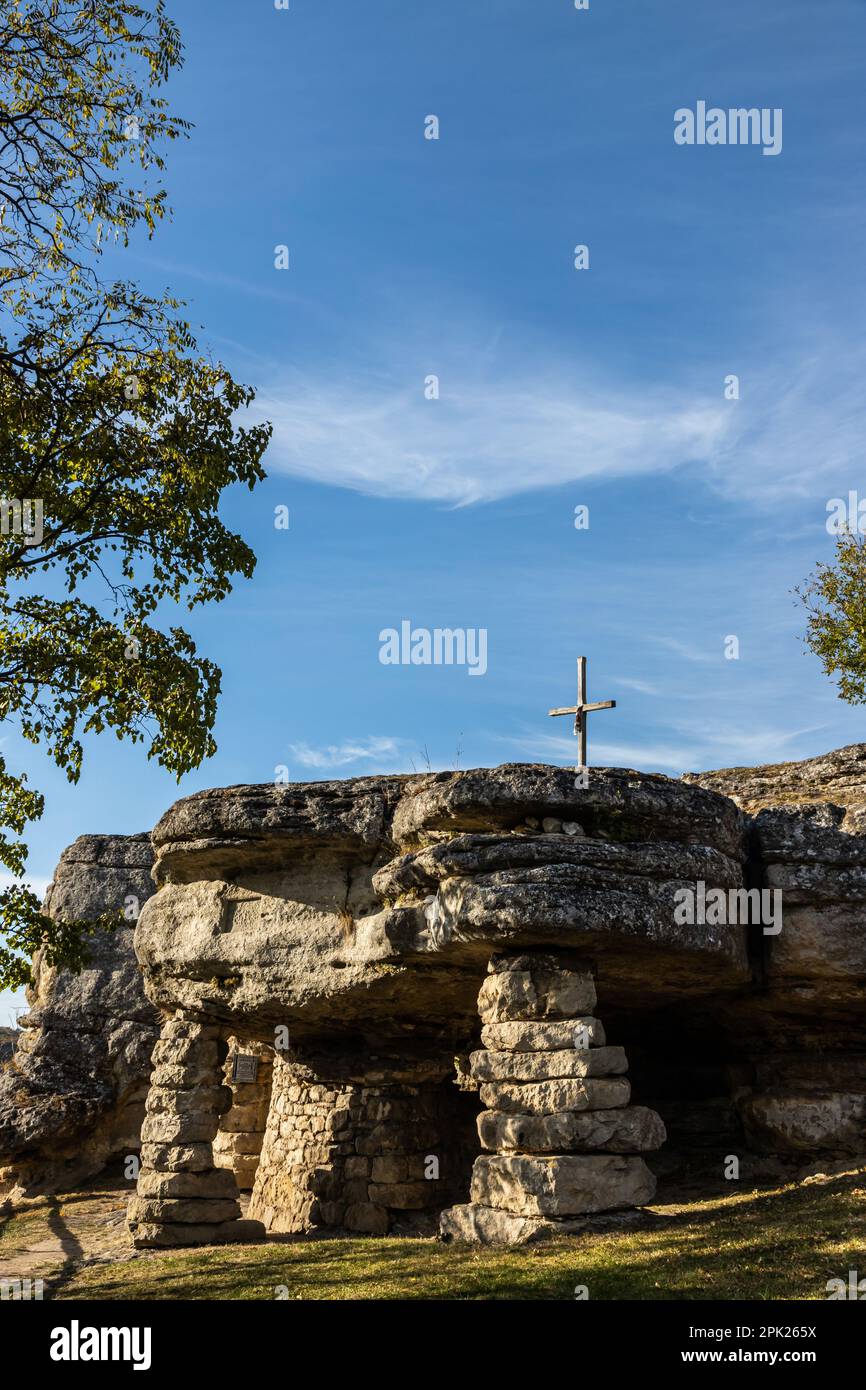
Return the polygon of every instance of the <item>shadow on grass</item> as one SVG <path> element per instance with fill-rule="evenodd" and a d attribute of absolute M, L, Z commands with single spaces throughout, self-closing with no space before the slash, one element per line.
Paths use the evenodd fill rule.
<path fill-rule="evenodd" d="M 86 1272 L 66 1284 L 59 1297 L 93 1299 L 273 1300 L 279 1296 L 290 1299 L 573 1300 L 577 1285 L 587 1285 L 590 1300 L 685 1300 L 825 1298 L 826 1280 L 866 1264 L 866 1179 L 859 1174 L 811 1186 L 733 1193 L 672 1212 L 649 1213 L 642 1227 L 559 1239 L 520 1249 L 477 1248 L 420 1240 L 291 1236 L 248 1246 L 205 1247 L 183 1252 L 152 1253 L 128 1263 Z"/>

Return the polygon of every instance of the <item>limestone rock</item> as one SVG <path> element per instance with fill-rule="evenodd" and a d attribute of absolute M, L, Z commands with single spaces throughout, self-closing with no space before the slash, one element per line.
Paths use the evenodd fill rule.
<path fill-rule="evenodd" d="M 237 1199 L 237 1187 L 233 1174 L 225 1169 L 200 1172 L 190 1171 L 165 1172 L 161 1171 L 141 1172 L 137 1185 L 137 1196 L 141 1198 L 161 1199 L 194 1198 L 223 1199 Z"/>
<path fill-rule="evenodd" d="M 861 743 L 847 746 L 811 759 L 754 767 L 738 767 L 709 772 L 685 774 L 683 783 L 722 793 L 751 815 L 756 815 L 765 808 L 807 807 L 816 803 L 830 803 L 843 809 L 845 828 L 856 835 L 866 834 L 866 745 Z"/>
<path fill-rule="evenodd" d="M 183 1146 L 198 1143 L 211 1143 L 217 1132 L 219 1119 L 215 1113 L 211 1116 L 194 1113 L 185 1115 L 147 1114 L 141 1128 L 141 1144 L 157 1144 Z"/>
<path fill-rule="evenodd" d="M 565 1111 L 602 1110 L 626 1107 L 629 1103 L 631 1091 L 630 1082 L 623 1077 L 592 1079 L 566 1079 L 527 1084 L 496 1082 L 482 1084 L 479 1097 L 486 1108 L 516 1115 L 550 1115 Z"/>
<path fill-rule="evenodd" d="M 585 1014 L 566 1021 L 517 1021 L 485 1024 L 481 1032 L 481 1040 L 484 1047 L 492 1051 L 510 1050 L 523 1052 L 550 1051 L 588 1046 L 603 1047 L 606 1041 L 603 1027 L 599 1019 Z"/>
<path fill-rule="evenodd" d="M 177 1144 L 154 1142 L 143 1142 L 141 1148 L 141 1162 L 143 1167 L 160 1172 L 201 1172 L 213 1169 L 213 1154 L 211 1142 L 197 1142 L 182 1144 Z"/>
<path fill-rule="evenodd" d="M 557 1219 L 529 1216 L 519 1216 L 503 1210 L 474 1203 L 468 1203 L 445 1209 L 441 1214 L 439 1230 L 442 1241 L 495 1246 L 521 1246 L 556 1236 L 581 1234 L 587 1227 L 586 1219 Z"/>
<path fill-rule="evenodd" d="M 762 1149 L 777 1152 L 856 1154 L 863 1152 L 866 1129 L 866 1094 L 829 1091 L 819 1094 L 800 1094 L 772 1091 L 752 1096 L 741 1102 L 740 1111 L 748 1134 Z"/>
<path fill-rule="evenodd" d="M 150 1068 L 150 1053 L 157 1034 L 158 1014 L 145 995 L 133 948 L 134 921 L 128 920 L 112 932 L 98 931 L 88 942 L 89 964 L 79 975 L 50 967 L 39 954 L 34 962 L 35 984 L 28 990 L 29 1014 L 22 1018 L 17 1050 L 6 1071 L 0 1072 L 0 1165 L 5 1171 L 4 1188 L 13 1193 L 40 1192 L 75 1183 L 99 1171 L 110 1159 L 136 1152 Z M 134 913 L 154 892 L 150 871 L 153 859 L 149 835 L 81 837 L 63 852 L 45 900 L 44 909 L 54 920 L 95 919 L 106 913 Z"/>
<path fill-rule="evenodd" d="M 558 966 L 550 956 L 540 955 L 535 960 L 529 956 L 515 957 L 525 968 L 512 967 L 489 974 L 482 984 L 478 1000 L 478 1010 L 484 1023 L 511 1020 L 535 1020 L 547 1018 L 570 1018 L 591 1011 L 596 1002 L 595 986 L 591 973 L 585 969 L 580 971 L 567 971 Z"/>
<path fill-rule="evenodd" d="M 534 1152 L 552 1154 L 589 1151 L 601 1151 L 624 1154 L 654 1151 L 661 1147 L 666 1137 L 664 1124 L 656 1112 L 643 1106 L 628 1106 L 623 1108 L 578 1113 L 570 1112 L 547 1115 L 524 1115 L 483 1110 L 478 1118 L 478 1132 L 483 1149 L 495 1151 Z"/>
<path fill-rule="evenodd" d="M 262 1223 L 252 1220 L 232 1220 L 218 1224 L 138 1224 L 133 1234 L 133 1244 L 138 1249 L 163 1248 L 217 1244 L 254 1242 L 261 1240 L 265 1234 Z"/>
<path fill-rule="evenodd" d="M 140 1223 L 144 1225 L 161 1224 L 219 1224 L 237 1219 L 240 1215 L 240 1207 L 236 1199 L 214 1199 L 195 1197 L 185 1198 L 145 1198 L 138 1196 L 129 1201 L 128 1220 L 131 1229 Z"/>
<path fill-rule="evenodd" d="M 627 1069 L 627 1060 L 623 1048 L 606 1046 L 578 1051 L 574 1049 L 543 1052 L 476 1051 L 470 1055 L 471 1075 L 482 1081 L 511 1081 L 528 1083 L 568 1078 L 601 1077 L 624 1073 Z"/>
<path fill-rule="evenodd" d="M 178 1116 L 191 1115 L 223 1114 L 232 1106 L 232 1093 L 228 1086 L 202 1086 L 194 1089 L 180 1090 L 152 1085 L 146 1103 L 146 1115 L 162 1114 Z"/>
<path fill-rule="evenodd" d="M 370 1203 L 358 1203 L 348 1207 L 345 1213 L 344 1223 L 347 1229 L 362 1234 L 382 1236 L 387 1233 L 389 1225 L 389 1218 L 387 1208 Z"/>
<path fill-rule="evenodd" d="M 602 1155 L 541 1157 L 500 1155 L 477 1158 L 473 1171 L 471 1197 L 473 1202 L 511 1212 L 520 1216 L 572 1216 L 646 1204 L 653 1198 L 657 1184 L 642 1158 Z"/>

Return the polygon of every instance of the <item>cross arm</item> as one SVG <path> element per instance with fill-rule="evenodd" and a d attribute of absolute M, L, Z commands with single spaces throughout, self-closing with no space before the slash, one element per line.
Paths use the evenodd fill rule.
<path fill-rule="evenodd" d="M 556 708 L 548 711 L 548 716 L 576 715 L 603 709 L 616 708 L 616 701 L 603 701 L 599 702 L 586 703 L 572 707 Z"/>

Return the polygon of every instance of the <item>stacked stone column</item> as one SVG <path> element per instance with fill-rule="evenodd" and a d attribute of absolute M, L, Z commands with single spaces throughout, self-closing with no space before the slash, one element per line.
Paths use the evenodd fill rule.
<path fill-rule="evenodd" d="M 233 1172 L 215 1167 L 213 1145 L 221 1116 L 233 1102 L 231 1089 L 221 1084 L 225 1045 L 219 1041 L 219 1029 L 178 1017 L 164 1023 L 152 1055 L 154 1066 L 142 1130 L 141 1165 L 136 1195 L 129 1204 L 128 1223 L 136 1247 L 174 1246 L 253 1238 L 263 1232 L 258 1222 L 241 1222 L 237 1186 Z"/>
<path fill-rule="evenodd" d="M 469 1062 L 485 1108 L 478 1118 L 479 1138 L 487 1153 L 475 1160 L 471 1185 L 471 1202 L 442 1212 L 441 1230 L 443 1237 L 485 1243 L 519 1244 L 544 1235 L 584 1230 L 588 1215 L 645 1205 L 655 1194 L 655 1179 L 639 1154 L 659 1148 L 666 1138 L 663 1122 L 653 1110 L 631 1105 L 626 1058 L 622 1047 L 608 1046 L 601 1023 L 594 1015 L 596 993 L 592 967 L 567 952 L 540 952 L 493 956 L 479 995 L 483 1050 L 474 1052 Z"/>

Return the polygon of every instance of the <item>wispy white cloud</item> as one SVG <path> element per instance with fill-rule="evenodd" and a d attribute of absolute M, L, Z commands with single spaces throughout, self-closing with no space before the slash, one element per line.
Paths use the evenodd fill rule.
<path fill-rule="evenodd" d="M 617 676 L 615 679 L 617 685 L 635 690 L 638 693 L 650 696 L 661 696 L 663 693 L 659 687 L 647 681 L 629 677 Z"/>
<path fill-rule="evenodd" d="M 368 770 L 384 771 L 406 766 L 407 741 L 396 738 L 371 736 L 361 739 L 317 748 L 304 743 L 290 744 L 290 753 L 295 764 L 305 768 L 335 770 L 359 764 L 371 765 Z"/>
<path fill-rule="evenodd" d="M 580 363 L 552 365 L 539 351 L 504 366 L 489 344 L 473 353 L 464 342 L 441 371 L 439 400 L 424 399 L 424 371 L 410 365 L 430 358 L 412 342 L 405 344 L 395 367 L 393 346 L 378 342 L 373 355 L 382 370 L 338 366 L 315 377 L 280 369 L 279 385 L 262 384 L 257 409 L 275 425 L 267 462 L 278 471 L 375 495 L 461 505 L 579 481 L 657 475 L 688 467 L 720 494 L 765 505 L 824 495 L 852 485 L 866 420 L 862 384 L 866 353 L 846 342 L 815 338 L 806 356 L 792 343 L 788 361 L 769 366 L 761 354 L 734 353 L 741 380 L 741 400 L 722 399 L 723 367 L 709 380 L 685 380 L 667 388 L 604 377 Z"/>
<path fill-rule="evenodd" d="M 812 726 L 791 730 L 767 726 L 746 730 L 734 724 L 709 728 L 699 724 L 672 723 L 660 739 L 656 730 L 644 741 L 618 742 L 593 737 L 590 730 L 589 757 L 592 765 L 664 772 L 669 775 L 728 766 L 759 765 L 798 757 L 791 745 L 823 726 Z M 543 735 L 528 729 L 525 736 L 500 736 L 498 741 L 514 749 L 520 760 L 539 760 L 574 766 L 577 760 L 577 740 L 567 736 Z"/>
<path fill-rule="evenodd" d="M 710 651 L 673 637 L 650 633 L 645 634 L 649 640 L 670 651 L 682 660 L 695 665 L 718 665 L 719 659 L 719 650 Z"/>
<path fill-rule="evenodd" d="M 624 743 L 610 742 L 590 738 L 590 762 L 597 766 L 619 767 L 677 772 L 689 769 L 691 765 L 689 755 L 692 750 L 687 744 L 647 742 Z M 526 736 L 501 736 L 498 741 L 513 748 L 521 761 L 539 761 L 574 766 L 577 761 L 577 739 L 565 736 L 541 735 L 528 731 Z"/>
<path fill-rule="evenodd" d="M 554 383 L 543 373 L 509 379 L 460 375 L 442 378 L 440 400 L 425 400 L 422 379 L 412 386 L 357 375 L 326 382 L 296 377 L 287 390 L 261 390 L 258 406 L 275 427 L 268 464 L 288 473 L 381 496 L 422 499 L 458 505 L 494 499 L 574 480 L 656 473 L 705 456 L 718 447 L 726 420 L 724 408 L 679 397 L 658 398 L 650 393 L 589 389 L 583 384 Z"/>

